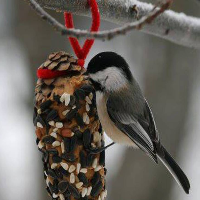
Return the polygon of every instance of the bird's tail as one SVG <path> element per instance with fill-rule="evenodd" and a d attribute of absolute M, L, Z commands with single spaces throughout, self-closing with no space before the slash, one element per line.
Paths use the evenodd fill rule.
<path fill-rule="evenodd" d="M 169 171 L 175 179 L 180 186 L 182 186 L 182 187 L 187 194 L 189 194 L 190 185 L 189 181 L 187 177 L 182 170 L 171 156 L 167 151 L 162 145 L 159 145 L 158 154 L 158 156 L 159 158 Z"/>

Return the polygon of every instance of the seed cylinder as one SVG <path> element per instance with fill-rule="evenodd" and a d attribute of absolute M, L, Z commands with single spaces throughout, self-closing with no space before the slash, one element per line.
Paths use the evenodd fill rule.
<path fill-rule="evenodd" d="M 65 75 L 56 78 L 48 79 L 38 79 L 35 90 L 35 102 L 33 122 L 36 128 L 37 143 L 39 151 L 42 153 L 42 159 L 44 166 L 44 176 L 47 186 L 47 190 L 52 199 L 63 200 L 73 200 L 77 199 L 88 200 L 104 200 L 107 194 L 105 187 L 105 152 L 94 154 L 94 150 L 104 147 L 104 137 L 97 113 L 94 89 L 84 78 L 83 74 L 85 70 L 79 66 L 77 60 L 70 55 L 64 52 L 57 52 L 49 55 L 48 59 L 40 67 L 40 69 L 47 69 L 53 71 L 66 71 Z"/>

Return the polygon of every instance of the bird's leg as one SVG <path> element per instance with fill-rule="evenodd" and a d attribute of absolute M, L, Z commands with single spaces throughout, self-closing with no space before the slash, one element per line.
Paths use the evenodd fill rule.
<path fill-rule="evenodd" d="M 89 149 L 90 153 L 92 154 L 96 154 L 100 153 L 105 150 L 111 146 L 115 144 L 115 142 L 112 143 L 104 147 L 92 149 Z"/>

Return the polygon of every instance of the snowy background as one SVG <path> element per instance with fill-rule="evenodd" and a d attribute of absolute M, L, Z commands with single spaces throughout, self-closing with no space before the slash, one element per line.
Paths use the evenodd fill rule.
<path fill-rule="evenodd" d="M 134 75 L 140 84 L 153 110 L 162 141 L 168 150 L 174 157 L 184 170 L 191 182 L 191 192 L 189 196 L 185 195 L 166 170 L 161 164 L 157 166 L 145 155 L 140 151 L 135 151 L 116 145 L 107 150 L 106 156 L 108 173 L 107 180 L 107 186 L 109 193 L 108 200 L 119 200 L 123 199 L 142 200 L 200 200 L 200 152 L 199 148 L 200 142 L 200 51 L 179 46 L 155 37 L 135 31 L 130 33 L 125 37 L 120 37 L 108 42 L 96 42 L 87 61 L 100 51 L 111 50 L 123 55 L 130 65 Z M 51 27 L 41 20 L 24 1 L 14 0 L 0 0 L 0 121 L 0 200 L 48 200 L 42 173 L 42 165 L 41 156 L 37 149 L 32 118 L 34 87 L 36 80 L 36 70 L 51 52 L 62 50 L 73 53 L 67 39 L 54 32 Z M 186 1 L 176 0 L 173 6 L 174 10 L 194 16 L 200 17 L 200 4 L 194 0 Z M 82 17 L 76 17 L 76 27 L 85 28 L 90 27 L 90 20 Z M 115 27 L 115 25 L 103 22 L 101 30 Z M 59 21 L 63 21 L 62 14 L 51 12 Z M 107 143 L 111 142 L 107 138 Z"/>

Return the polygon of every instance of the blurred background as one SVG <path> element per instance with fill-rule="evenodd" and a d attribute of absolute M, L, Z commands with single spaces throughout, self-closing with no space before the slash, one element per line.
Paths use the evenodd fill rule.
<path fill-rule="evenodd" d="M 122 55 L 129 63 L 132 71 L 140 84 L 152 108 L 163 143 L 180 165 L 188 176 L 191 182 L 191 195 L 185 195 L 162 164 L 156 166 L 143 152 L 116 145 L 107 150 L 106 156 L 108 173 L 107 178 L 108 200 L 182 200 L 200 200 L 200 194 L 200 118 L 200 51 L 180 46 L 158 38 L 137 31 L 133 31 L 124 37 L 119 37 L 107 42 L 96 41 L 86 63 L 98 52 L 109 50 L 114 51 Z M 34 88 L 36 81 L 36 70 L 46 59 L 51 52 L 63 50 L 73 54 L 72 50 L 67 39 L 53 31 L 52 27 L 38 17 L 36 13 L 24 1 L 14 0 L 0 0 L 0 121 L 0 200 L 50 200 L 46 192 L 41 157 L 35 142 L 36 137 L 32 119 Z M 176 0 L 173 5 L 172 9 L 193 16 L 200 17 L 200 5 L 198 1 L 192 0 L 188 1 Z M 90 28 L 90 19 L 83 17 L 75 17 L 76 28 Z M 114 24 L 102 22 L 101 30 L 113 28 Z M 63 17 L 61 13 L 49 12 L 63 23 Z M 107 143 L 111 142 L 107 137 Z"/>

